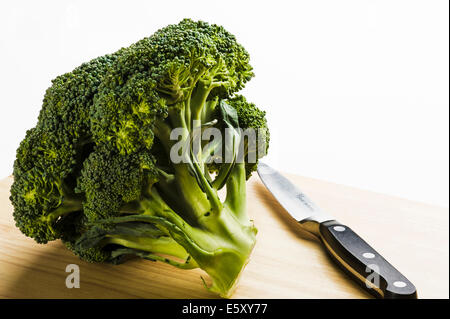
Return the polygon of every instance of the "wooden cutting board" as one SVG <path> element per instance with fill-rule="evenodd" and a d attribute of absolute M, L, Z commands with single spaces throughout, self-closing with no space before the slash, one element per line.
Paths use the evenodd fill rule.
<path fill-rule="evenodd" d="M 134 260 L 118 266 L 86 263 L 74 256 L 58 241 L 41 246 L 23 235 L 15 228 L 12 216 L 12 207 L 8 199 L 12 177 L 0 181 L 0 298 L 216 298 L 205 289 L 200 278 L 206 275 L 200 270 L 180 270 L 165 264 L 141 260 Z M 322 208 L 335 216 L 339 221 L 350 226 L 416 285 L 419 298 L 449 298 L 449 215 L 446 209 L 303 177 L 289 175 L 292 181 L 299 186 Z M 248 183 L 248 207 L 250 216 L 258 229 L 257 245 L 232 298 L 366 298 L 370 297 L 344 275 L 330 260 L 316 239 L 303 231 L 287 214 L 264 187 L 258 177 L 254 175 Z M 68 274 L 65 270 L 68 264 L 78 264 L 80 269 L 80 288 L 66 289 L 65 281 Z"/>

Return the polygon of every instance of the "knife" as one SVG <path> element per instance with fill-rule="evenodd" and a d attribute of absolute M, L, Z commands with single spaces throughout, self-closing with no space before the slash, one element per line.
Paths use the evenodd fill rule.
<path fill-rule="evenodd" d="M 368 292 L 378 298 L 391 299 L 417 299 L 416 287 L 403 275 L 351 229 L 347 226 L 338 222 L 331 216 L 321 210 L 301 191 L 286 178 L 266 164 L 259 162 L 257 171 L 263 183 L 286 211 L 307 231 L 319 238 L 331 258 L 335 262 L 353 279 Z"/>

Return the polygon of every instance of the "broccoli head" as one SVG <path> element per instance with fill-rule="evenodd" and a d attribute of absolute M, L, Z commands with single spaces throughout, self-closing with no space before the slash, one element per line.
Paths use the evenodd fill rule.
<path fill-rule="evenodd" d="M 213 279 L 209 289 L 225 297 L 231 294 L 254 246 L 257 232 L 246 211 L 246 182 L 256 168 L 258 159 L 267 153 L 269 137 L 265 113 L 237 93 L 253 75 L 247 52 L 224 27 L 185 19 L 178 24 L 165 27 L 154 34 L 114 53 L 97 58 L 55 79 L 46 93 L 36 127 L 29 130 L 17 151 L 11 196 L 16 224 L 23 233 L 41 243 L 61 239 L 70 250 L 86 261 L 120 263 L 134 257 L 163 262 L 183 269 L 202 268 Z M 227 189 L 225 198 L 218 197 L 221 188 Z"/>

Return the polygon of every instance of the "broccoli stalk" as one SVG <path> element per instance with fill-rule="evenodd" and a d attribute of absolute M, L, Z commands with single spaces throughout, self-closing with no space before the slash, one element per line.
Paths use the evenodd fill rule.
<path fill-rule="evenodd" d="M 151 191 L 143 196 L 138 203 L 129 204 L 121 210 L 125 216 L 112 218 L 100 221 L 100 223 L 114 224 L 114 233 L 118 224 L 127 224 L 131 222 L 147 223 L 156 227 L 162 232 L 160 237 L 150 239 L 139 234 L 132 236 L 126 234 L 105 234 L 105 239 L 102 244 L 118 244 L 124 247 L 139 251 L 139 253 L 146 252 L 155 259 L 154 253 L 185 259 L 185 263 L 177 263 L 173 258 L 165 258 L 163 261 L 181 268 L 187 268 L 199 266 L 209 274 L 213 280 L 210 290 L 218 293 L 225 297 L 230 295 L 238 278 L 247 261 L 255 243 L 256 228 L 251 225 L 242 224 L 234 214 L 233 206 L 226 201 L 222 210 L 217 213 L 213 213 L 198 219 L 198 225 L 193 226 L 189 224 L 167 205 L 154 186 Z M 234 199 L 232 204 L 245 205 L 245 199 L 241 202 L 242 195 L 228 193 L 228 199 Z M 123 254 L 133 254 L 132 250 L 125 250 Z M 237 167 L 236 172 L 243 169 L 241 164 L 241 168 Z M 89 244 L 82 248 L 90 248 Z M 245 177 L 243 173 L 237 174 Z"/>
<path fill-rule="evenodd" d="M 84 175 L 80 180 L 80 188 L 87 196 L 89 202 L 105 202 L 93 199 L 99 196 L 103 198 L 122 192 L 117 190 L 112 191 L 108 189 L 117 183 L 119 188 L 131 177 L 130 184 L 135 180 L 146 179 L 146 183 L 139 180 L 138 185 L 145 184 L 136 199 L 128 201 L 115 208 L 118 213 L 114 216 L 98 219 L 93 223 L 98 227 L 92 232 L 87 232 L 76 242 L 79 251 L 95 247 L 105 247 L 112 244 L 121 246 L 113 252 L 112 259 L 128 255 L 135 255 L 146 259 L 162 261 L 183 269 L 199 267 L 206 271 L 213 281 L 212 286 L 208 288 L 226 298 L 232 293 L 242 270 L 247 263 L 255 242 L 256 229 L 248 218 L 246 210 L 246 172 L 245 163 L 232 163 L 226 174 L 226 199 L 222 202 L 219 197 L 203 157 L 194 156 L 191 151 L 187 152 L 183 163 L 168 163 L 165 171 L 159 168 L 149 171 L 141 167 L 151 167 L 150 163 L 142 165 L 142 159 L 135 157 L 135 161 L 128 159 L 129 155 L 113 155 L 96 151 L 85 163 Z M 233 121 L 237 125 L 237 111 L 231 105 L 222 101 L 219 105 L 220 110 L 210 109 L 217 117 L 218 126 L 226 122 L 229 129 Z M 158 132 L 154 135 L 166 146 L 168 152 L 176 142 L 188 144 L 191 134 L 185 126 L 186 134 L 182 134 L 180 141 L 174 141 Z M 145 231 L 149 231 L 143 224 L 160 231 L 149 236 L 139 231 L 131 234 L 122 230 L 128 223 L 139 224 Z M 170 122 L 183 122 L 180 111 L 171 113 L 157 125 L 169 127 Z M 141 173 L 122 172 L 123 162 L 133 164 Z M 102 185 L 102 196 L 97 188 L 91 189 L 93 181 L 109 180 L 109 185 Z M 236 129 L 236 137 L 229 146 L 238 150 L 240 139 Z M 102 206 L 101 211 L 112 210 Z M 232 153 L 237 157 L 238 153 L 235 149 Z M 125 159 L 116 163 L 117 158 Z M 220 172 L 216 178 L 222 179 Z M 203 107 L 207 104 L 204 100 Z"/>

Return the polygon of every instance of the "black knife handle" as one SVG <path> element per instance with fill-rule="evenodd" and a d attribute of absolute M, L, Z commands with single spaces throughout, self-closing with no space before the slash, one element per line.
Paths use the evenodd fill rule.
<path fill-rule="evenodd" d="M 363 287 L 367 291 L 378 298 L 393 299 L 401 298 L 404 299 L 417 299 L 417 293 L 414 285 L 360 237 L 348 227 L 335 221 L 328 221 L 321 224 L 319 229 L 321 239 L 327 251 L 332 258 L 340 267 Z"/>

